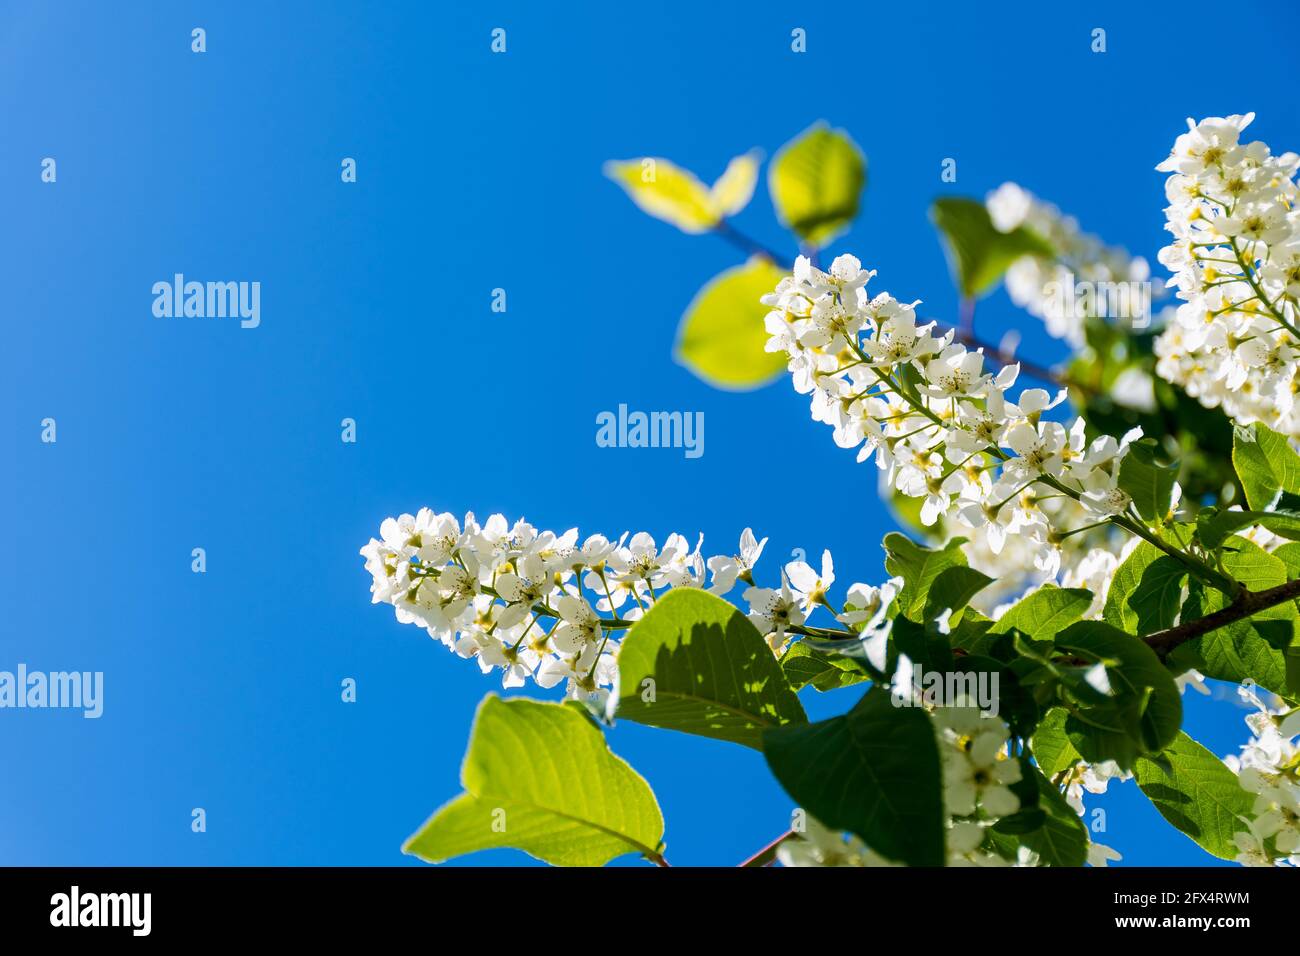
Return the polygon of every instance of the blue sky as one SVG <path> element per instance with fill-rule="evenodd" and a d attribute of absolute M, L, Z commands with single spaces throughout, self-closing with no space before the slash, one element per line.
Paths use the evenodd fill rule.
<path fill-rule="evenodd" d="M 979 195 L 1011 178 L 1080 217 L 1085 228 L 1152 260 L 1163 239 L 1161 160 L 1187 116 L 1258 111 L 1254 133 L 1280 150 L 1300 145 L 1291 51 L 1272 6 L 1188 4 L 1175 14 L 1131 3 L 951 9 L 946 5 L 667 4 L 636 7 L 519 4 L 83 3 L 0 3 L 0 244 L 7 312 L 0 362 L 5 462 L 0 666 L 105 671 L 105 716 L 94 721 L 66 711 L 0 711 L 10 784 L 0 790 L 0 864 L 399 864 L 401 841 L 458 789 L 457 772 L 475 704 L 497 684 L 370 601 L 358 550 L 385 516 L 419 508 L 516 516 L 559 530 L 706 534 L 706 547 L 729 551 L 747 524 L 772 537 L 766 560 L 831 548 L 841 581 L 881 579 L 880 537 L 893 526 L 875 494 L 875 468 L 854 465 L 784 381 L 748 395 L 713 391 L 670 359 L 677 321 L 697 287 L 740 259 L 716 237 L 689 237 L 643 215 L 599 171 L 606 159 L 663 154 L 713 180 L 730 157 L 756 145 L 768 154 L 818 118 L 848 129 L 870 158 L 862 218 L 829 252 L 853 251 L 880 274 L 873 284 L 945 318 L 955 298 L 926 211 L 937 194 Z M 620 723 L 609 740 L 654 786 L 666 816 L 668 857 L 678 864 L 738 862 L 786 828 L 790 806 L 756 753 L 726 744 Z M 154 319 L 150 286 L 180 271 L 193 279 L 260 281 L 262 325 L 246 331 L 230 320 Z M 594 416 L 621 404 L 705 412 L 706 454 L 596 447 Z M 1134 863 L 1200 864 L 1213 861 L 1163 822 L 1131 783 L 1106 797 L 1108 842 Z M 1221 754 L 1245 740 L 1244 713 L 1226 695 L 1189 704 L 1188 731 Z M 999 292 L 979 308 L 983 331 L 1023 330 L 1026 354 L 1055 360 L 1057 348 Z M 791 253 L 762 191 L 736 225 Z M 1250 50 L 1249 79 L 1207 72 L 1214 51 Z M 808 695 L 815 716 L 846 709 L 853 697 Z M 471 862 L 528 863 L 523 854 L 498 850 Z M 489 53 L 491 28 L 508 29 L 508 54 Z M 790 53 L 791 28 L 807 29 L 808 54 Z M 358 183 L 340 183 L 341 158 L 357 159 Z M 958 183 L 939 182 L 943 158 L 958 159 Z M 1090 30 L 1107 29 L 1108 52 L 1090 53 Z M 43 418 L 58 420 L 57 444 L 39 442 Z M 190 573 L 192 548 L 207 549 L 207 574 Z M 339 701 L 342 678 L 358 681 L 358 703 Z M 494 287 L 508 290 L 508 313 L 489 311 Z M 45 156 L 58 160 L 58 183 L 39 181 Z M 357 444 L 339 441 L 342 418 L 357 420 Z M 193 27 L 207 29 L 207 53 L 189 51 Z M 207 810 L 207 833 L 190 832 L 193 807 Z"/>

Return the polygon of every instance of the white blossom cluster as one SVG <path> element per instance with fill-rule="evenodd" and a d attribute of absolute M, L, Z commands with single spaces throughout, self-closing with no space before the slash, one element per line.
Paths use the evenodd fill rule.
<path fill-rule="evenodd" d="M 842 611 L 831 611 L 827 593 L 835 580 L 832 556 L 824 552 L 819 570 L 800 560 L 785 564 L 779 589 L 755 587 L 752 571 L 767 544 L 745 528 L 736 555 L 702 556 L 702 535 L 693 550 L 681 534 L 671 534 L 660 548 L 645 531 L 611 540 L 597 533 L 580 542 L 577 528 L 558 534 L 495 514 L 480 524 L 471 512 L 461 522 L 453 515 L 425 509 L 382 521 L 379 539 L 372 539 L 360 550 L 372 579 L 372 602 L 393 604 L 399 622 L 417 624 L 462 658 L 476 660 L 484 674 L 500 669 L 504 688 L 523 686 L 530 678 L 545 689 L 565 682 L 567 696 L 613 706 L 609 688 L 617 688 L 618 633 L 640 618 L 667 589 L 683 587 L 705 588 L 720 597 L 744 581 L 749 617 L 777 654 L 818 608 L 855 632 L 873 631 L 871 653 L 882 661 L 887 630 L 879 627 L 901 582 L 894 580 L 879 588 L 859 583 L 850 586 Z"/>
<path fill-rule="evenodd" d="M 1252 739 L 1242 747 L 1242 754 L 1225 757 L 1225 763 L 1236 773 L 1243 788 L 1256 795 L 1252 818 L 1243 821 L 1247 829 L 1235 834 L 1234 841 L 1240 851 L 1236 862 L 1254 866 L 1281 865 L 1300 866 L 1300 750 L 1296 739 L 1300 734 L 1300 710 L 1284 711 L 1271 709 L 1248 683 L 1238 689 L 1239 696 L 1258 709 L 1245 719 L 1253 734 Z"/>
<path fill-rule="evenodd" d="M 1050 335 L 1066 341 L 1076 349 L 1084 345 L 1084 325 L 1088 318 L 1105 315 L 1109 301 L 1103 296 L 1075 294 L 1076 284 L 1091 283 L 1093 289 L 1110 287 L 1114 283 L 1146 283 L 1151 272 L 1145 259 L 1131 257 L 1122 248 L 1106 246 L 1097 236 L 1082 232 L 1076 220 L 1010 181 L 987 195 L 985 204 L 995 228 L 1006 234 L 1023 227 L 1044 240 L 1053 249 L 1055 256 L 1023 255 L 1012 263 L 1005 276 L 1006 290 L 1014 303 L 1043 321 Z M 1149 323 L 1149 302 L 1133 297 L 1125 300 L 1129 313 L 1122 317 L 1139 328 Z"/>
<path fill-rule="evenodd" d="M 838 446 L 859 449 L 859 462 L 874 456 L 889 485 L 905 496 L 924 498 L 919 517 L 927 527 L 948 519 L 985 536 L 990 553 L 999 555 L 1009 537 L 1018 536 L 1034 543 L 1034 567 L 1053 578 L 1061 566 L 1060 544 L 1079 528 L 1075 517 L 1090 516 L 1092 523 L 1129 512 L 1132 501 L 1118 485 L 1119 463 L 1141 431 L 1135 429 L 1120 440 L 1103 435 L 1088 443 L 1082 418 L 1067 426 L 1044 416 L 1066 399 L 1064 389 L 1055 395 L 1038 388 L 1023 389 L 1013 402 L 1009 394 L 1020 369 L 1014 364 L 993 374 L 984 369 L 984 354 L 953 341 L 953 333 L 937 334 L 934 323 L 917 326 L 915 303 L 903 304 L 886 293 L 870 297 L 865 286 L 874 273 L 863 270 L 855 256 L 842 255 L 824 273 L 804 257 L 762 302 L 771 308 L 765 319 L 769 352 L 785 351 L 796 391 L 811 395 L 812 417 L 831 426 Z M 1068 526 L 1053 517 L 1057 510 L 1072 512 Z"/>
<path fill-rule="evenodd" d="M 1264 142 L 1242 142 L 1241 133 L 1254 117 L 1254 113 L 1187 122 L 1190 130 L 1177 138 L 1171 155 L 1155 168 L 1172 174 L 1166 182 L 1168 228 L 1175 240 L 1160 252 L 1158 260 L 1174 273 L 1168 284 L 1177 288 L 1181 303 L 1155 345 L 1158 375 L 1181 386 L 1206 407 L 1222 406 L 1227 415 L 1244 424 L 1258 420 L 1289 436 L 1300 437 L 1300 405 L 1296 403 L 1300 308 L 1300 225 L 1295 178 L 1300 159 L 1294 152 L 1274 157 Z"/>
<path fill-rule="evenodd" d="M 933 713 L 940 746 L 945 811 L 949 817 L 946 840 L 949 866 L 1007 866 L 1008 860 L 982 849 L 986 829 L 998 820 L 1019 811 L 1021 801 L 1009 787 L 1021 779 L 1021 765 L 1007 754 L 1006 744 L 1010 729 L 1000 718 L 982 715 L 976 707 L 939 707 Z"/>

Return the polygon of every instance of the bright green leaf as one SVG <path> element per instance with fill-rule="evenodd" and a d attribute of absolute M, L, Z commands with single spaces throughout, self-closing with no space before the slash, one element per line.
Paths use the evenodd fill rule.
<path fill-rule="evenodd" d="M 698 234 L 712 230 L 721 221 L 708 188 L 692 173 L 661 157 L 641 157 L 632 160 L 607 162 L 604 167 L 605 175 L 623 188 L 638 207 L 648 214 L 676 226 L 684 232 Z"/>
<path fill-rule="evenodd" d="M 617 716 L 627 720 L 738 743 L 761 750 L 763 729 L 793 723 L 806 724 L 805 712 L 764 638 L 746 617 L 724 600 L 699 589 L 669 590 L 629 631 L 619 652 L 620 694 Z"/>
<path fill-rule="evenodd" d="M 1198 537 L 1205 548 L 1216 549 L 1231 535 L 1242 529 L 1260 525 L 1280 536 L 1295 540 L 1300 538 L 1300 512 L 1274 509 L 1266 511 L 1246 510 L 1224 510 L 1212 512 L 1202 512 L 1197 519 Z"/>
<path fill-rule="evenodd" d="M 1017 630 L 1037 639 L 1050 638 L 1082 618 L 1092 604 L 1094 594 L 1084 589 L 1062 588 L 1046 585 L 1026 596 L 1001 615 L 994 623 L 989 633 L 993 634 L 1006 633 Z"/>
<path fill-rule="evenodd" d="M 1140 543 L 1116 570 L 1103 611 L 1104 619 L 1118 628 L 1135 634 L 1144 635 L 1173 626 L 1178 619 L 1187 571 L 1181 562 L 1144 541 Z"/>
<path fill-rule="evenodd" d="M 1172 494 L 1178 469 L 1176 464 L 1161 464 L 1157 462 L 1157 450 L 1153 440 L 1145 439 L 1131 444 L 1120 465 L 1118 486 L 1131 497 L 1140 516 L 1148 521 L 1165 520 L 1172 504 Z"/>
<path fill-rule="evenodd" d="M 781 661 L 782 668 L 792 689 L 798 690 L 807 685 L 824 692 L 869 680 L 867 673 L 850 657 L 825 652 L 809 645 L 804 641 L 793 642 Z"/>
<path fill-rule="evenodd" d="M 788 726 L 765 732 L 764 753 L 772 771 L 794 802 L 828 827 L 853 831 L 873 849 L 888 858 L 913 865 L 938 866 L 945 862 L 941 763 L 933 723 L 923 709 L 893 706 L 888 690 L 874 687 L 850 713 L 813 724 Z"/>
<path fill-rule="evenodd" d="M 753 150 L 732 159 L 724 172 L 710 189 L 710 198 L 714 208 L 721 217 L 733 216 L 747 206 L 752 197 L 758 178 L 758 174 L 761 163 L 761 153 L 757 150 Z"/>
<path fill-rule="evenodd" d="M 1234 431 L 1232 457 L 1233 464 L 1244 489 L 1249 507 L 1255 510 L 1267 510 L 1273 508 L 1283 493 L 1300 494 L 1300 456 L 1292 449 L 1288 440 L 1261 423 L 1244 427 L 1238 426 Z"/>
<path fill-rule="evenodd" d="M 764 317 L 769 310 L 759 302 L 760 297 L 772 291 L 784 273 L 765 258 L 755 256 L 745 264 L 724 271 L 702 288 L 685 312 L 678 333 L 676 352 L 677 359 L 703 380 L 716 387 L 740 390 L 757 388 L 785 371 L 788 357 L 782 352 L 767 352 L 765 348 L 769 337 L 764 328 Z"/>
<path fill-rule="evenodd" d="M 647 214 L 667 222 L 690 234 L 699 234 L 716 228 L 724 218 L 738 212 L 748 204 L 756 184 L 761 155 L 753 150 L 733 159 L 712 188 L 707 187 L 692 173 L 662 157 L 641 157 L 630 160 L 606 162 L 603 170 L 606 176 L 622 187 L 631 199 Z"/>
<path fill-rule="evenodd" d="M 517 698 L 507 701 L 490 694 L 479 706 L 460 778 L 466 792 L 441 808 L 405 843 L 404 851 L 432 863 L 486 848 L 512 847 L 555 865 L 598 866 L 628 852 L 656 855 L 663 836 L 663 818 L 649 785 L 627 763 L 610 752 L 598 727 L 578 708 Z"/>
<path fill-rule="evenodd" d="M 847 228 L 858 213 L 859 198 L 866 181 L 866 161 L 861 151 L 844 130 L 834 130 L 819 122 L 782 147 L 773 160 L 769 170 L 769 187 L 776 212 L 781 222 L 808 244 L 822 247 Z"/>
<path fill-rule="evenodd" d="M 1138 784 L 1164 818 L 1214 856 L 1233 860 L 1239 852 L 1233 841 L 1233 834 L 1248 830 L 1241 817 L 1251 817 L 1254 797 L 1240 786 L 1238 778 L 1220 759 L 1184 733 L 1179 733 L 1175 741 L 1160 754 L 1161 760 L 1138 759 L 1134 769 Z"/>
<path fill-rule="evenodd" d="M 885 536 L 882 543 L 886 552 L 885 565 L 889 574 L 903 577 L 905 584 L 895 601 L 903 613 L 914 620 L 922 620 L 931 587 L 940 574 L 953 567 L 966 565 L 966 559 L 960 548 L 966 539 L 953 538 L 940 549 L 931 549 L 915 543 L 904 535 L 894 532 Z"/>
<path fill-rule="evenodd" d="M 1058 707 L 1051 710 L 1045 715 L 1033 733 L 1030 744 L 1030 748 L 1043 773 L 1050 778 L 1070 767 L 1081 758 L 1070 742 L 1065 729 L 1069 711 Z"/>

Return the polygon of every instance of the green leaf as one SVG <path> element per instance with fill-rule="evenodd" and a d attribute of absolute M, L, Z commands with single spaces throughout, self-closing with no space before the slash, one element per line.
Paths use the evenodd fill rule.
<path fill-rule="evenodd" d="M 1187 571 L 1182 563 L 1145 541 L 1140 543 L 1116 570 L 1103 611 L 1103 618 L 1109 623 L 1130 633 L 1144 635 L 1173 626 L 1178 619 Z"/>
<path fill-rule="evenodd" d="M 954 626 L 960 621 L 969 602 L 976 594 L 993 582 L 992 578 L 979 571 L 964 565 L 955 565 L 944 569 L 936 576 L 927 592 L 922 616 L 924 620 L 931 621 L 938 617 L 946 610 L 950 610 L 949 625 Z"/>
<path fill-rule="evenodd" d="M 1039 855 L 1039 864 L 1045 866 L 1072 867 L 1082 866 L 1086 861 L 1090 841 L 1086 827 L 1058 789 L 1054 786 L 1037 770 L 1030 766 L 1028 780 L 1038 788 L 1038 817 L 1041 822 L 1035 828 L 1018 832 L 1018 841 Z M 1000 832 L 1016 832 L 1015 828 L 1008 829 L 1002 820 L 993 826 Z"/>
<path fill-rule="evenodd" d="M 783 146 L 774 158 L 769 170 L 769 187 L 774 207 L 781 222 L 807 243 L 821 248 L 847 228 L 858 213 L 860 195 L 866 182 L 866 161 L 860 149 L 843 130 L 831 129 L 823 122 L 819 122 Z"/>
<path fill-rule="evenodd" d="M 1287 679 L 1286 652 L 1295 640 L 1300 617 L 1294 602 L 1287 602 L 1255 613 L 1250 617 L 1211 631 L 1179 646 L 1169 656 L 1171 665 L 1183 669 L 1194 668 L 1211 678 L 1235 682 L 1251 678 L 1267 689 L 1287 697 L 1297 692 Z M 1262 591 L 1286 582 L 1288 573 L 1283 561 L 1244 538 L 1234 537 L 1225 542 L 1221 560 L 1228 573 L 1252 591 Z M 1190 582 L 1188 598 L 1183 607 L 1181 621 L 1190 622 L 1227 607 L 1227 599 L 1222 593 L 1204 588 L 1198 582 Z"/>
<path fill-rule="evenodd" d="M 898 608 L 912 620 L 922 620 L 931 588 L 940 574 L 950 568 L 966 565 L 966 559 L 960 548 L 965 538 L 953 538 L 940 549 L 931 549 L 915 543 L 901 533 L 893 532 L 884 537 L 882 544 L 886 552 L 885 565 L 889 574 L 903 577 L 905 584 L 896 599 Z"/>
<path fill-rule="evenodd" d="M 777 728 L 764 733 L 764 752 L 771 771 L 797 804 L 828 827 L 852 831 L 883 856 L 910 865 L 941 866 L 945 861 L 940 758 L 933 723 L 923 709 L 893 706 L 888 690 L 873 687 L 850 713 L 813 724 Z"/>
<path fill-rule="evenodd" d="M 1206 548 L 1217 549 L 1231 535 L 1244 528 L 1261 525 L 1276 534 L 1293 540 L 1300 539 L 1300 512 L 1287 510 L 1247 511 L 1222 510 L 1201 512 L 1197 517 L 1198 538 Z"/>
<path fill-rule="evenodd" d="M 1167 746 L 1178 733 L 1182 718 L 1181 696 L 1173 679 L 1154 652 L 1143 641 L 1102 621 L 1084 621 L 1073 625 L 1055 638 L 1056 647 L 1079 657 L 1089 664 L 1103 662 L 1112 693 L 1104 697 L 1077 681 L 1071 691 L 1077 703 L 1065 725 L 1072 744 L 1089 763 L 1112 759 L 1128 769 L 1137 755 L 1156 752 Z"/>
<path fill-rule="evenodd" d="M 1172 507 L 1172 493 L 1178 470 L 1177 464 L 1161 464 L 1156 461 L 1157 449 L 1153 439 L 1144 439 L 1131 445 L 1120 464 L 1118 487 L 1131 496 L 1140 516 L 1148 521 L 1164 520 Z"/>
<path fill-rule="evenodd" d="M 792 689 L 797 690 L 811 684 L 816 690 L 825 692 L 865 681 L 870 678 L 852 658 L 837 654 L 831 654 L 807 645 L 805 641 L 793 642 L 781 661 L 782 668 Z"/>
<path fill-rule="evenodd" d="M 689 234 L 699 234 L 716 228 L 724 218 L 738 212 L 748 204 L 757 181 L 761 155 L 756 149 L 731 160 L 723 174 L 710 189 L 692 173 L 663 158 L 641 157 L 631 160 L 606 162 L 603 173 L 623 188 L 634 203 L 649 215 L 670 223 Z"/>
<path fill-rule="evenodd" d="M 1245 427 L 1238 426 L 1234 431 L 1232 457 L 1233 465 L 1244 489 L 1249 507 L 1255 510 L 1267 510 L 1273 508 L 1283 493 L 1300 494 L 1300 456 L 1292 449 L 1288 440 L 1261 423 Z"/>
<path fill-rule="evenodd" d="M 1022 686 L 1014 670 L 1002 661 L 980 654 L 966 654 L 954 657 L 951 669 L 962 682 L 954 686 L 955 691 L 977 698 L 982 697 L 981 686 L 987 689 L 989 695 L 981 702 L 989 707 L 991 715 L 1002 717 L 1014 736 L 1029 736 L 1040 720 L 1040 710 L 1031 689 Z M 972 686 L 964 675 L 974 675 L 977 683 Z"/>
<path fill-rule="evenodd" d="M 995 621 L 989 633 L 1000 634 L 1018 630 L 1036 639 L 1050 638 L 1078 620 L 1087 612 L 1093 601 L 1093 594 L 1086 589 L 1060 588 L 1050 585 L 1045 585 L 1020 600 Z"/>
<path fill-rule="evenodd" d="M 1300 543 L 1293 543 L 1276 547 L 1269 553 L 1275 558 L 1281 561 L 1285 567 L 1288 580 L 1300 577 Z"/>
<path fill-rule="evenodd" d="M 1240 786 L 1238 778 L 1219 758 L 1184 733 L 1180 733 L 1172 744 L 1160 754 L 1161 762 L 1140 758 L 1133 767 L 1138 784 L 1164 818 L 1214 856 L 1224 859 L 1234 859 L 1239 852 L 1232 839 L 1235 833 L 1248 830 L 1240 818 L 1252 816 L 1254 797 Z"/>
<path fill-rule="evenodd" d="M 791 723 L 807 723 L 804 711 L 767 643 L 747 618 L 726 601 L 699 589 L 669 590 L 628 632 L 619 653 L 620 686 L 619 717 L 637 722 L 738 743 L 761 750 L 763 729 Z"/>
<path fill-rule="evenodd" d="M 438 810 L 404 845 L 404 851 L 432 863 L 483 849 L 511 847 L 558 866 L 598 866 L 631 851 L 656 856 L 663 836 L 663 818 L 649 785 L 627 763 L 609 751 L 601 731 L 576 707 L 517 698 L 506 701 L 490 694 L 479 706 L 460 778 L 466 792 Z"/>
<path fill-rule="evenodd" d="M 968 606 L 959 622 L 949 630 L 949 644 L 955 649 L 960 649 L 968 653 L 975 653 L 987 643 L 987 634 L 993 623 L 974 608 Z"/>
<path fill-rule="evenodd" d="M 782 352 L 767 352 L 765 348 L 769 337 L 763 325 L 768 309 L 759 302 L 760 297 L 772 291 L 785 273 L 765 258 L 753 257 L 746 264 L 726 270 L 702 288 L 685 312 L 678 333 L 675 357 L 700 378 L 715 387 L 737 390 L 753 389 L 771 381 L 785 370 L 788 357 Z"/>
<path fill-rule="evenodd" d="M 1081 757 L 1072 745 L 1066 732 L 1066 724 L 1069 714 L 1064 708 L 1057 707 L 1050 710 L 1039 723 L 1032 736 L 1030 743 L 1030 748 L 1043 773 L 1050 778 L 1072 766 Z"/>
<path fill-rule="evenodd" d="M 952 669 L 953 655 L 947 637 L 936 626 L 917 623 L 899 615 L 894 620 L 891 627 L 890 640 L 893 650 L 905 655 L 924 672 L 937 675 L 945 674 Z M 892 661 L 888 667 L 891 672 L 895 666 Z"/>
<path fill-rule="evenodd" d="M 931 207 L 931 219 L 944 237 L 950 266 L 962 295 L 968 298 L 979 297 L 996 285 L 1013 262 L 1026 254 L 1052 258 L 1056 252 L 1042 238 L 1022 227 L 1007 233 L 997 231 L 984 204 L 970 198 L 948 197 L 936 200 Z"/>

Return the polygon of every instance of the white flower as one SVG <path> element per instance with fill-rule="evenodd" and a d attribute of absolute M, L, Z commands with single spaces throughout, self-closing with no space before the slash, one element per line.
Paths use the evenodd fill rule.
<path fill-rule="evenodd" d="M 761 541 L 756 541 L 752 529 L 746 528 L 742 533 L 739 544 L 739 554 L 731 557 L 717 556 L 709 558 L 707 564 L 712 577 L 709 589 L 712 593 L 723 595 L 729 592 L 739 578 L 751 579 L 749 574 L 759 559 L 768 540 L 765 536 Z"/>
<path fill-rule="evenodd" d="M 1012 302 L 1042 320 L 1049 334 L 1077 348 L 1083 346 L 1085 322 L 1092 317 L 1119 318 L 1140 329 L 1150 322 L 1143 296 L 1129 296 L 1121 302 L 1129 311 L 1123 316 L 1106 316 L 1108 300 L 1101 296 L 1079 295 L 1075 283 L 1093 283 L 1095 288 L 1116 288 L 1121 283 L 1145 282 L 1150 274 L 1146 261 L 1131 257 L 1120 248 L 1106 246 L 1095 236 L 1082 232 L 1077 222 L 1054 206 L 1039 199 L 1013 183 L 1006 183 L 987 195 L 985 205 L 996 229 L 1009 233 L 1021 227 L 1043 240 L 1052 255 L 1029 253 L 1012 262 L 1006 272 L 1005 285 Z"/>
<path fill-rule="evenodd" d="M 493 640 L 480 651 L 483 661 L 494 667 L 501 667 L 503 671 L 502 687 L 506 689 L 524 686 L 528 677 L 532 676 L 541 659 L 540 655 L 530 647 L 517 648 L 505 644 L 499 640 Z"/>
<path fill-rule="evenodd" d="M 1087 865 L 1094 867 L 1106 867 L 1109 862 L 1121 860 L 1122 855 L 1108 846 L 1093 842 L 1089 844 L 1087 855 Z"/>
<path fill-rule="evenodd" d="M 765 636 L 774 653 L 778 653 L 785 642 L 785 635 L 788 627 L 802 625 L 805 619 L 798 596 L 792 592 L 783 574 L 781 590 L 751 587 L 744 592 L 743 598 L 750 606 L 749 620 Z"/>
<path fill-rule="evenodd" d="M 992 378 L 983 374 L 983 351 L 970 352 L 963 345 L 955 344 L 948 347 L 936 358 L 927 363 L 924 371 L 928 394 L 937 399 L 952 399 L 965 397 L 978 393 Z"/>
<path fill-rule="evenodd" d="M 1063 464 L 1062 449 L 1066 447 L 1065 432 L 1061 425 L 1055 422 L 1040 422 L 1037 426 L 1022 422 L 1009 429 L 1005 442 L 1019 457 L 1005 466 L 1015 474 L 1026 479 L 1041 475 L 1057 478 L 1063 474 Z"/>
<path fill-rule="evenodd" d="M 949 744 L 942 749 L 945 805 L 951 815 L 962 817 L 971 816 L 979 806 L 991 819 L 1014 814 L 1020 808 L 1020 800 L 1007 786 L 1022 779 L 1019 763 L 1004 754 L 1008 730 L 1001 719 L 981 716 L 975 708 L 940 708 L 935 714 L 941 728 L 941 737 Z"/>
<path fill-rule="evenodd" d="M 581 652 L 589 645 L 599 644 L 602 637 L 601 619 L 585 600 L 566 594 L 557 598 L 557 608 L 561 619 L 552 630 L 550 636 L 557 650 L 565 654 L 576 654 Z"/>
<path fill-rule="evenodd" d="M 803 560 L 790 562 L 785 567 L 785 577 L 793 586 L 797 598 L 802 605 L 804 614 L 809 614 L 814 606 L 825 602 L 826 593 L 835 580 L 831 553 L 827 549 L 822 556 L 820 575 Z"/>

